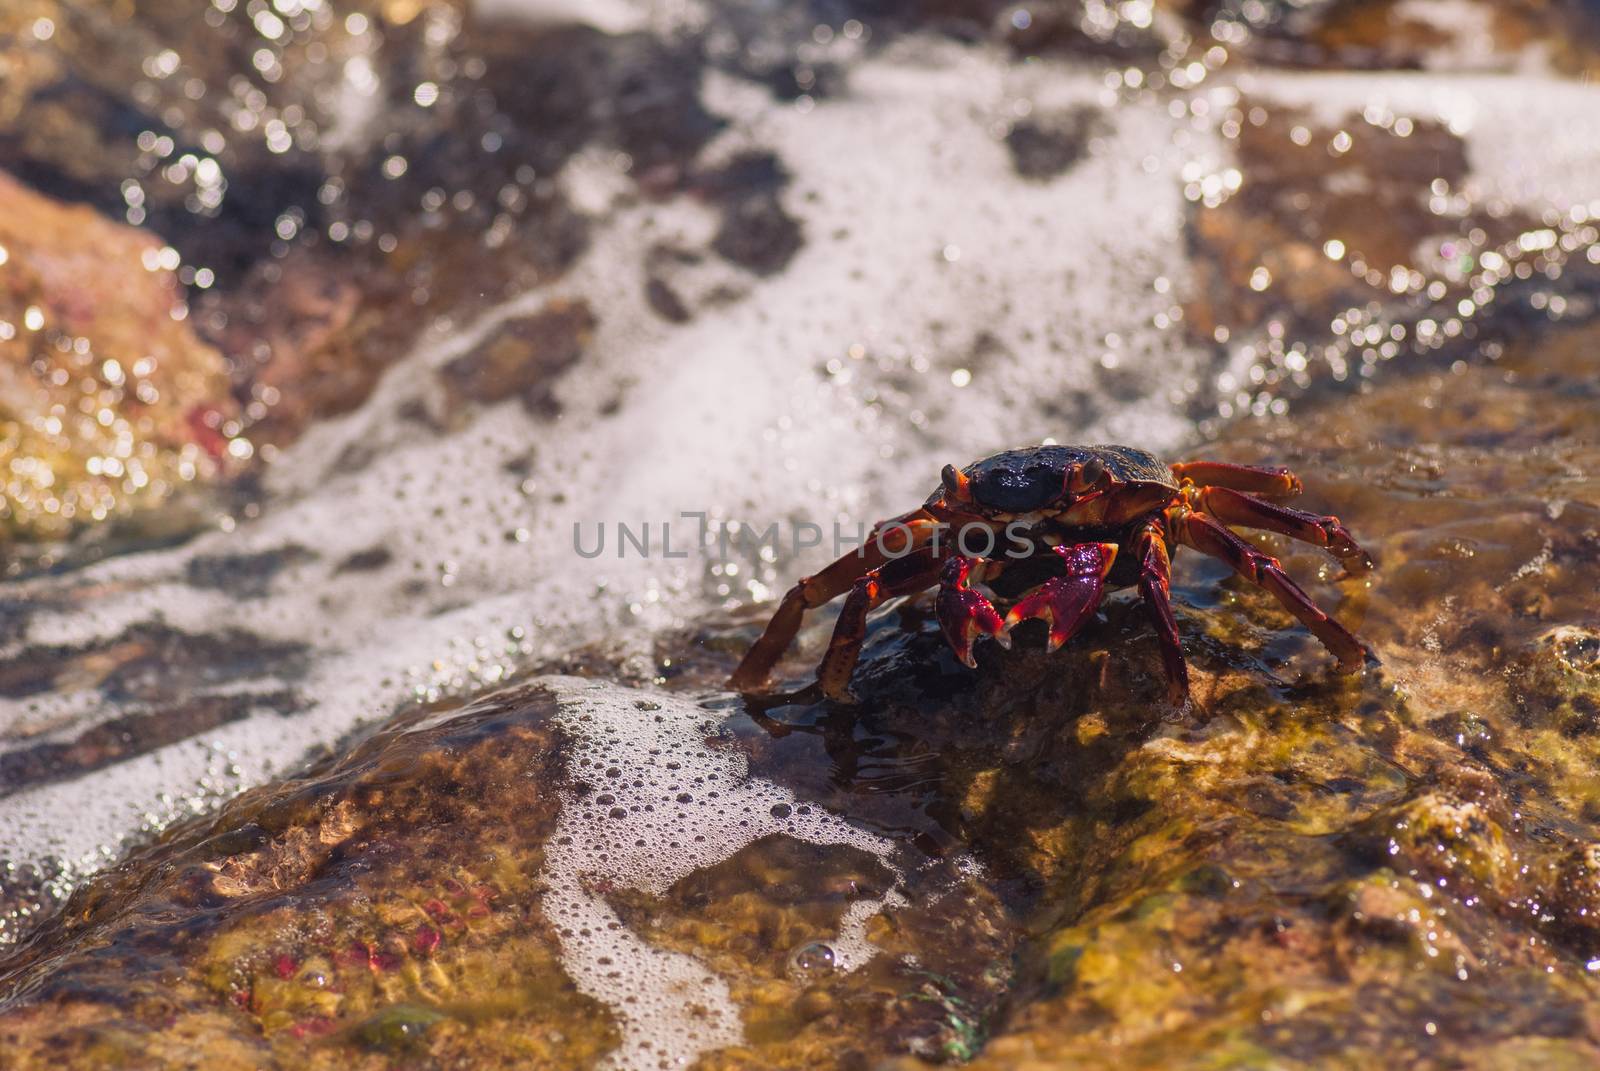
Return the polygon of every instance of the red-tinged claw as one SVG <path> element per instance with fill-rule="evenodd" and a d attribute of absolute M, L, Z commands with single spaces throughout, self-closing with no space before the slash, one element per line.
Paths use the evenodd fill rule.
<path fill-rule="evenodd" d="M 991 636 L 1000 641 L 1004 647 L 1010 647 L 1012 641 L 1003 631 L 1005 626 L 993 604 L 975 591 L 951 591 L 940 591 L 938 600 L 939 624 L 944 631 L 944 638 L 950 641 L 950 648 L 969 670 L 979 665 L 973 657 L 973 642 L 980 636 Z"/>
<path fill-rule="evenodd" d="M 942 630 L 957 658 L 970 668 L 975 668 L 975 660 L 972 654 L 973 643 L 981 635 L 994 638 L 1009 648 L 1009 637 L 1004 635 L 1002 618 L 988 599 L 978 592 L 947 587 L 941 590 L 936 600 L 936 611 Z"/>
<path fill-rule="evenodd" d="M 1008 630 L 1026 619 L 1037 618 L 1045 620 L 1050 625 L 1048 647 L 1052 652 L 1070 639 L 1095 612 L 1103 590 L 1103 582 L 1099 576 L 1054 578 L 1043 583 L 1031 594 L 1016 603 L 1005 618 L 1005 626 Z"/>
<path fill-rule="evenodd" d="M 971 669 L 977 665 L 971 651 L 975 641 L 981 634 L 994 638 L 1004 647 L 1010 647 L 1009 636 L 1005 635 L 1003 622 L 997 610 L 985 596 L 969 587 L 969 577 L 973 562 L 965 557 L 957 557 L 949 560 L 944 567 L 940 589 L 936 599 L 936 612 L 942 631 L 958 659 Z"/>
<path fill-rule="evenodd" d="M 1024 620 L 1039 618 L 1049 623 L 1049 650 L 1054 651 L 1072 637 L 1095 612 L 1103 594 L 1105 577 L 1114 562 L 1116 551 L 1115 544 L 1086 543 L 1053 548 L 1066 565 L 1067 575 L 1046 581 L 1031 593 L 1015 603 L 1005 618 L 1004 626 L 1008 631 Z"/>

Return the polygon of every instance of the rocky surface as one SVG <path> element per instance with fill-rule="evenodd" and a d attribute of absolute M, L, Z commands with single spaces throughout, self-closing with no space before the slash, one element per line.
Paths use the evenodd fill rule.
<path fill-rule="evenodd" d="M 1193 709 L 1167 712 L 1154 642 L 1133 600 L 1119 595 L 1082 637 L 1052 657 L 1023 632 L 1014 651 L 983 648 L 976 674 L 955 664 L 918 599 L 876 619 L 850 708 L 791 697 L 750 704 L 714 691 L 748 625 L 729 626 L 679 654 L 658 696 L 617 689 L 643 727 L 685 708 L 708 752 L 685 752 L 682 781 L 639 796 L 684 838 L 712 828 L 677 802 L 713 787 L 696 764 L 730 748 L 747 782 L 791 793 L 736 850 L 661 887 L 598 852 L 583 882 L 638 945 L 618 944 L 618 977 L 648 976 L 646 955 L 684 955 L 723 985 L 739 1019 L 738 1041 L 691 1050 L 698 1067 L 853 1067 L 971 1059 L 989 1068 L 1405 1063 L 1423 1067 L 1583 1066 L 1600 1055 L 1600 989 L 1588 964 L 1600 951 L 1593 724 L 1600 699 L 1593 593 L 1600 582 L 1600 454 L 1590 432 L 1596 367 L 1593 330 L 1569 330 L 1481 366 L 1413 378 L 1309 407 L 1297 420 L 1237 424 L 1203 454 L 1292 464 L 1307 481 L 1307 505 L 1337 511 L 1381 562 L 1370 579 L 1336 580 L 1334 564 L 1270 536 L 1262 540 L 1372 644 L 1379 662 L 1356 679 L 1331 673 L 1328 656 L 1269 599 L 1211 563 L 1179 557 L 1179 619 L 1197 682 Z M 202 1050 L 216 1066 L 516 1065 L 649 1066 L 648 1054 L 619 1046 L 620 1002 L 581 970 L 583 956 L 551 916 L 564 880 L 549 859 L 553 838 L 606 823 L 613 790 L 633 777 L 626 720 L 604 766 L 572 743 L 587 718 L 540 679 L 459 712 L 415 713 L 305 777 L 243 795 L 216 817 L 182 827 L 77 893 L 59 922 L 7 957 L 0 1046 L 14 1061 L 175 1066 Z M 783 829 L 815 808 L 875 839 Z M 798 685 L 827 628 L 811 626 L 786 673 Z M 735 783 L 723 783 L 732 822 L 750 824 Z M 869 955 L 845 954 L 853 913 Z M 694 991 L 672 996 L 694 1017 Z"/>
<path fill-rule="evenodd" d="M 107 221 L 84 206 L 63 204 L 32 191 L 0 171 L 0 478 L 0 534 L 8 542 L 49 540 L 174 499 L 190 485 L 238 469 L 253 447 L 239 436 L 239 415 L 222 354 L 195 335 L 175 272 L 176 258 L 155 235 Z"/>
<path fill-rule="evenodd" d="M 1600 1055 L 1600 736 L 1600 449 L 1595 440 L 1600 193 L 1593 186 L 1593 5 L 1562 2 L 863 4 L 586 6 L 581 18 L 450 3 L 75 5 L 36 0 L 0 11 L 0 265 L 2 472 L 76 497 L 72 516 L 8 489 L 13 580 L 0 599 L 0 1067 L 844 1067 L 1591 1066 Z M 920 597 L 875 617 L 849 708 L 804 691 L 833 619 L 817 613 L 765 699 L 728 694 L 722 681 L 801 562 L 783 547 L 683 563 L 575 559 L 569 521 L 655 519 L 705 505 L 712 526 L 880 515 L 916 502 L 943 464 L 1041 435 L 1136 438 L 1137 445 L 1296 468 L 1310 508 L 1338 513 L 1380 561 L 1362 580 L 1282 538 L 1258 540 L 1375 649 L 1376 663 L 1352 679 L 1269 597 L 1184 551 L 1174 584 L 1196 703 L 1168 710 L 1153 636 L 1127 592 L 1056 656 L 1025 628 L 1012 652 L 981 645 L 976 673 L 954 662 Z M 129 489 L 129 459 L 193 482 L 251 463 L 210 534 L 157 483 Z"/>

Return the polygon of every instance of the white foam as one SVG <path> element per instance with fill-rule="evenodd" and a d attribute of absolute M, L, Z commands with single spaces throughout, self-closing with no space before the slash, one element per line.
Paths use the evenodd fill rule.
<path fill-rule="evenodd" d="M 472 10 L 477 19 L 508 19 L 535 26 L 549 25 L 584 24 L 614 34 L 655 30 L 663 33 L 681 27 L 700 23 L 706 17 L 701 4 L 687 0 L 472 0 Z"/>
<path fill-rule="evenodd" d="M 558 696 L 560 723 L 575 745 L 570 776 L 591 786 L 592 791 L 567 794 L 542 875 L 549 888 L 543 905 L 560 938 L 563 966 L 581 990 L 604 1003 L 618 1020 L 623 1040 L 602 1066 L 624 1071 L 685 1067 L 701 1055 L 742 1041 L 741 1017 L 726 982 L 690 955 L 659 949 L 625 925 L 607 901 L 607 890 L 625 887 L 660 897 L 677 881 L 728 858 L 762 837 L 779 833 L 812 843 L 848 845 L 877 855 L 894 874 L 893 845 L 814 805 L 807 805 L 785 788 L 750 776 L 742 751 L 717 745 L 718 724 L 706 710 L 682 699 L 573 678 L 544 678 L 539 682 Z M 849 906 L 835 947 L 835 969 L 850 971 L 877 952 L 864 935 L 867 923 L 886 901 L 906 902 L 893 887 L 880 899 L 860 899 Z"/>

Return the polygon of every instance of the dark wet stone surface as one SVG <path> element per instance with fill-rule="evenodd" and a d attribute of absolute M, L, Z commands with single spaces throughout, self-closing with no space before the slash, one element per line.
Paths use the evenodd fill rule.
<path fill-rule="evenodd" d="M 1006 137 L 1006 144 L 1011 154 L 1013 165 L 1019 175 L 1030 179 L 1045 180 L 1063 174 L 1081 159 L 1087 151 L 1091 138 L 1107 129 L 1096 108 L 1080 108 L 1059 114 L 1034 116 L 1015 123 Z"/>
<path fill-rule="evenodd" d="M 722 219 L 710 248 L 727 260 L 760 275 L 771 275 L 784 268 L 804 243 L 799 223 L 785 211 L 779 197 L 791 178 L 782 164 L 772 153 L 750 153 L 739 156 L 722 167 L 696 177 L 690 189 L 718 208 Z"/>
<path fill-rule="evenodd" d="M 197 696 L 176 709 L 167 707 L 145 713 L 128 714 L 96 724 L 68 741 L 44 743 L 10 750 L 0 757 L 0 796 L 50 782 L 69 780 L 163 746 L 188 739 L 245 717 L 264 707 L 292 715 L 302 703 L 291 689 L 240 696 Z"/>
<path fill-rule="evenodd" d="M 194 557 L 186 564 L 186 576 L 188 583 L 198 588 L 225 591 L 240 599 L 260 598 L 270 590 L 274 581 L 285 568 L 317 559 L 317 555 L 308 548 L 296 544 L 282 548 L 251 554 Z"/>
<path fill-rule="evenodd" d="M 688 322 L 692 318 L 692 314 L 677 291 L 666 281 L 653 275 L 646 281 L 646 297 L 651 308 L 663 319 L 671 323 L 680 324 Z"/>
<path fill-rule="evenodd" d="M 63 781 L 198 735 L 266 708 L 288 716 L 303 706 L 292 684 L 305 672 L 309 651 L 306 645 L 268 641 L 241 629 L 196 635 L 166 625 L 132 625 L 110 641 L 84 646 L 30 646 L 0 671 L 0 696 L 22 700 L 48 698 L 52 693 L 88 690 L 94 694 L 97 707 L 125 712 L 75 732 L 74 725 L 81 716 L 42 721 L 0 760 L 0 797 L 48 782 Z M 54 740 L 27 744 L 28 735 L 50 733 Z"/>
<path fill-rule="evenodd" d="M 392 552 L 380 545 L 351 555 L 337 565 L 336 573 L 349 572 L 365 572 L 382 568 L 393 560 Z"/>
<path fill-rule="evenodd" d="M 582 355 L 583 347 L 595 325 L 595 316 L 585 303 L 557 301 L 537 314 L 504 322 L 473 351 L 446 364 L 440 372 L 447 390 L 458 399 L 486 405 L 517 396 L 531 412 L 553 417 L 560 411 L 552 392 L 562 373 L 577 363 Z"/>

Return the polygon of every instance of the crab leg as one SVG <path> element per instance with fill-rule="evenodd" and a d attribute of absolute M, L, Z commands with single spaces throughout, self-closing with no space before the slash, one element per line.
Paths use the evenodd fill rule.
<path fill-rule="evenodd" d="M 1227 563 L 1239 575 L 1271 592 L 1283 606 L 1297 617 L 1339 660 L 1341 669 L 1352 670 L 1360 666 L 1367 653 L 1362 644 L 1340 624 L 1324 612 L 1283 571 L 1278 561 L 1255 548 L 1212 517 L 1200 512 L 1191 512 L 1177 520 L 1177 533 L 1182 543 Z"/>
<path fill-rule="evenodd" d="M 1170 599 L 1170 558 L 1163 527 L 1159 521 L 1152 521 L 1137 535 L 1136 550 L 1140 563 L 1138 587 L 1155 630 L 1169 684 L 1169 698 L 1174 706 L 1181 706 L 1187 701 L 1189 688 L 1188 671 L 1181 647 L 1177 625 Z"/>
<path fill-rule="evenodd" d="M 997 561 L 979 561 L 962 555 L 947 559 L 943 567 L 942 582 L 936 600 L 936 611 L 943 633 L 958 659 L 971 669 L 977 667 L 971 651 L 977 636 L 988 635 L 1005 647 L 1011 646 L 1003 620 L 989 599 L 969 586 L 971 580 L 987 580 L 998 574 L 1006 563 Z"/>
<path fill-rule="evenodd" d="M 1174 463 L 1169 467 L 1179 483 L 1188 480 L 1199 486 L 1212 486 L 1285 497 L 1299 494 L 1303 488 L 1300 480 L 1288 468 L 1252 466 L 1202 460 Z"/>
<path fill-rule="evenodd" d="M 885 552 L 885 543 L 891 551 L 900 549 L 898 541 L 877 538 L 889 525 L 899 524 L 910 531 L 910 545 L 906 550 L 922 546 L 935 538 L 940 522 L 923 510 L 918 510 L 875 527 L 865 543 L 856 551 L 842 556 L 814 575 L 802 578 L 785 595 L 761 636 L 748 651 L 730 678 L 730 685 L 739 690 L 750 690 L 763 683 L 800 628 L 805 611 L 819 607 L 848 590 L 867 573 L 895 559 Z"/>
<path fill-rule="evenodd" d="M 1199 509 L 1223 522 L 1272 531 L 1325 549 L 1340 559 L 1350 573 L 1363 573 L 1371 570 L 1374 563 L 1366 551 L 1360 547 L 1336 517 L 1319 515 L 1271 503 L 1231 489 L 1213 486 L 1204 488 L 1198 493 L 1197 504 Z"/>
<path fill-rule="evenodd" d="M 1094 613 L 1102 597 L 1105 577 L 1112 567 L 1118 547 L 1110 543 L 1084 543 L 1069 546 L 1061 545 L 1050 548 L 1063 560 L 1067 575 L 1048 580 L 1014 604 L 1004 620 L 1007 632 L 1023 620 L 1041 618 L 1050 624 L 1048 648 L 1053 651 L 1070 639 Z"/>
<path fill-rule="evenodd" d="M 865 636 L 867 615 L 886 599 L 919 591 L 936 582 L 943 559 L 927 547 L 913 555 L 892 561 L 867 573 L 856 581 L 844 603 L 825 654 L 818 668 L 817 678 L 824 695 L 834 700 L 847 701 L 851 698 L 848 685 Z"/>

